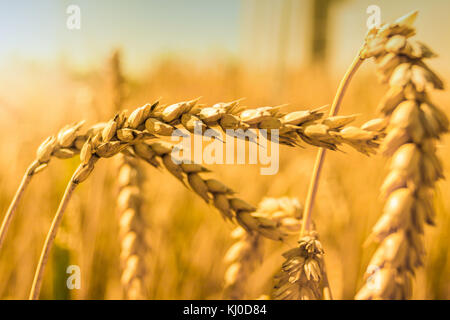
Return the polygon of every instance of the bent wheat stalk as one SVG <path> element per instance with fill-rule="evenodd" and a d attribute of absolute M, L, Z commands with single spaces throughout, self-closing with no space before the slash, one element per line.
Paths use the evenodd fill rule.
<path fill-rule="evenodd" d="M 329 285 L 324 262 L 322 257 L 323 253 L 323 249 L 315 236 L 311 238 L 307 235 L 311 235 L 311 217 L 315 198 L 318 188 L 320 176 L 326 153 L 326 149 L 320 148 L 317 154 L 309 186 L 302 219 L 302 228 L 299 235 L 300 250 L 289 251 L 295 255 L 288 254 L 285 256 L 287 260 L 283 266 L 288 266 L 288 271 L 281 273 L 276 293 L 276 298 L 281 299 L 312 299 L 316 300 L 323 299 L 332 299 L 331 289 Z M 360 51 L 358 53 L 341 81 L 330 110 L 329 117 L 335 117 L 338 112 L 347 88 L 353 76 L 361 65 L 363 61 L 360 56 Z M 310 273 L 306 273 L 306 279 L 301 280 L 303 269 L 307 270 L 316 269 L 313 278 Z M 290 268 L 299 269 L 294 278 L 285 276 L 291 274 Z M 305 252 L 304 246 L 318 246 L 310 252 Z M 302 257 L 312 255 L 302 266 Z"/>
<path fill-rule="evenodd" d="M 385 25 L 378 29 L 374 29 L 369 33 L 364 54 L 367 58 L 374 56 L 378 71 L 384 81 L 388 82 L 390 87 L 380 104 L 379 109 L 387 120 L 389 124 L 386 137 L 381 148 L 384 154 L 391 157 L 390 171 L 381 188 L 381 195 L 387 199 L 382 216 L 373 228 L 369 239 L 381 242 L 367 267 L 366 276 L 367 281 L 358 293 L 355 299 L 407 299 L 411 297 L 413 277 L 417 268 L 423 265 L 424 249 L 423 236 L 425 224 L 435 225 L 435 213 L 432 199 L 436 182 L 443 177 L 443 166 L 436 154 L 436 142 L 444 133 L 448 132 L 449 122 L 444 113 L 430 101 L 427 93 L 433 89 L 443 89 L 443 83 L 435 73 L 422 60 L 435 56 L 425 44 L 412 42 L 408 39 L 416 33 L 412 25 L 418 12 L 412 12 L 393 23 Z"/>
<path fill-rule="evenodd" d="M 29 297 L 30 300 L 34 300 L 38 299 L 43 279 L 44 272 L 49 256 L 50 251 L 51 249 L 63 216 L 69 202 L 76 187 L 82 182 L 88 178 L 94 167 L 95 162 L 99 159 L 93 156 L 87 164 L 81 164 L 76 170 L 67 186 L 64 194 L 54 218 L 51 226 L 46 238 L 44 246 L 38 263 Z"/>
<path fill-rule="evenodd" d="M 301 238 L 310 231 L 311 223 L 311 217 L 315 198 L 319 183 L 321 170 L 324 162 L 326 151 L 324 148 L 320 148 L 317 154 L 309 186 L 302 220 L 303 222 L 300 237 Z M 330 118 L 336 116 L 338 112 L 347 88 L 353 76 L 361 65 L 363 61 L 360 56 L 360 51 L 358 53 L 348 70 L 341 81 L 330 110 L 329 114 Z"/>
<path fill-rule="evenodd" d="M 4 240 L 6 236 L 7 231 L 21 199 L 35 172 L 35 169 L 39 166 L 39 162 L 35 160 L 28 168 L 25 173 L 20 184 L 8 209 L 4 217 L 0 230 L 0 250 Z"/>

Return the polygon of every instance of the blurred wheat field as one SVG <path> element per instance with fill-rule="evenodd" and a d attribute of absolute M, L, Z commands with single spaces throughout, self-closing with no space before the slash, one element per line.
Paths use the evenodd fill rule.
<path fill-rule="evenodd" d="M 151 249 L 144 255 L 147 268 L 145 283 L 151 299 L 222 299 L 225 267 L 222 260 L 232 241 L 229 236 L 233 226 L 167 173 L 146 166 L 144 217 L 148 226 L 145 234 Z M 113 95 L 107 56 L 105 63 L 94 70 L 81 74 L 63 66 L 48 68 L 41 66 L 13 66 L 2 75 L 4 85 L 0 90 L 0 128 L 2 137 L 0 164 L 0 213 L 5 212 L 25 170 L 41 141 L 67 123 L 87 118 L 89 125 L 110 118 Z M 213 103 L 246 97 L 245 104 L 251 106 L 276 105 L 289 102 L 288 110 L 304 110 L 331 103 L 340 75 L 330 75 L 319 67 L 288 70 L 280 80 L 271 70 L 254 72 L 239 61 L 219 60 L 210 65 L 198 66 L 188 61 L 164 57 L 154 63 L 145 76 L 138 79 L 127 77 L 125 108 L 130 110 L 161 97 L 166 104 L 202 96 L 202 103 Z M 115 201 L 117 195 L 115 165 L 114 159 L 102 161 L 90 179 L 77 190 L 65 216 L 45 275 L 41 299 L 121 299 L 118 228 Z M 314 219 L 322 240 L 329 277 L 336 299 L 352 299 L 362 284 L 364 271 L 376 245 L 362 246 L 381 212 L 383 204 L 377 195 L 386 169 L 386 160 L 381 155 L 366 157 L 346 147 L 343 152 L 328 152 L 314 213 Z M 25 195 L 0 255 L 0 299 L 22 299 L 27 297 L 43 241 L 66 185 L 78 162 L 77 158 L 66 161 L 54 160 L 48 170 L 36 176 Z M 258 166 L 238 165 L 209 166 L 214 172 L 210 175 L 224 182 L 253 204 L 268 196 L 297 196 L 302 203 L 305 199 L 316 150 L 308 146 L 304 149 L 280 147 L 280 170 L 275 176 L 260 176 Z M 413 299 L 450 299 L 450 254 L 448 237 L 450 187 L 448 181 L 440 181 L 437 200 L 437 226 L 426 230 L 426 264 L 416 275 Z M 375 108 L 385 88 L 378 84 L 370 62 L 354 79 L 344 101 L 341 114 L 359 113 L 358 124 L 376 117 Z M 269 243 L 265 248 L 263 262 L 249 280 L 248 294 L 255 298 L 271 290 L 273 279 L 282 261 L 281 253 L 290 247 L 286 244 Z M 67 265 L 80 265 L 82 278 L 80 290 L 67 290 Z M 449 106 L 450 96 L 446 91 L 437 94 L 436 103 L 441 106 Z M 447 136 L 439 145 L 439 156 L 447 160 L 449 140 Z M 444 161 L 445 172 L 448 176 L 448 161 Z M 448 84 L 449 76 L 443 74 Z M 281 80 L 282 86 L 274 85 Z"/>
<path fill-rule="evenodd" d="M 283 111 L 309 110 L 331 104 L 345 70 L 363 41 L 371 1 L 309 0 L 232 0 L 221 2 L 171 0 L 162 4 L 158 1 L 102 2 L 78 1 L 83 11 L 82 30 L 69 30 L 64 24 L 67 2 L 43 1 L 39 7 L 22 0 L 20 4 L 8 5 L 7 15 L 0 17 L 0 29 L 13 30 L 0 40 L 6 51 L 0 53 L 0 136 L 0 219 L 4 218 L 25 171 L 36 156 L 36 151 L 46 137 L 55 134 L 65 125 L 86 119 L 86 127 L 111 119 L 118 110 L 132 110 L 159 99 L 164 106 L 201 97 L 200 103 L 206 105 L 243 99 L 240 104 L 251 108 L 284 105 Z M 144 299 L 228 299 L 227 282 L 230 263 L 225 261 L 230 249 L 238 240 L 231 235 L 236 225 L 222 217 L 218 210 L 202 201 L 185 171 L 187 183 L 197 194 L 187 188 L 163 167 L 156 169 L 143 160 L 134 149 L 135 158 L 128 154 L 99 161 L 89 179 L 77 188 L 64 215 L 45 270 L 39 299 L 132 299 L 128 287 L 137 273 Z M 387 210 L 379 191 L 387 174 L 399 168 L 396 188 L 413 193 L 416 208 L 407 210 L 404 204 L 402 223 L 392 220 L 387 234 L 401 233 L 400 243 L 387 245 L 396 256 L 389 258 L 389 252 L 374 267 L 391 268 L 388 278 L 393 287 L 403 282 L 404 292 L 408 292 L 407 276 L 420 258 L 420 214 L 426 215 L 425 200 L 420 198 L 439 176 L 430 142 L 442 133 L 433 126 L 439 117 L 434 114 L 425 120 L 427 84 L 439 89 L 421 61 L 430 56 L 422 46 L 419 54 L 413 50 L 407 25 L 417 13 L 411 12 L 404 25 L 394 25 L 392 35 L 381 29 L 372 41 L 383 40 L 381 52 L 363 64 L 352 81 L 339 111 L 340 115 L 357 115 L 353 125 L 359 127 L 371 119 L 390 116 L 388 110 L 382 115 L 375 110 L 390 85 L 379 83 L 380 64 L 409 65 L 411 84 L 401 86 L 402 100 L 417 105 L 415 120 L 410 114 L 400 139 L 419 153 L 417 166 L 407 155 L 404 167 L 391 168 L 389 159 L 381 154 L 366 156 L 345 145 L 338 151 L 327 151 L 312 216 L 325 253 L 326 272 L 334 299 L 352 299 L 368 281 L 366 272 L 378 245 L 367 241 L 373 227 Z M 0 239 L 0 299 L 28 299 L 43 244 L 71 176 L 85 156 L 77 156 L 67 160 L 53 159 L 48 168 L 34 177 L 21 200 L 3 246 Z M 204 165 L 213 172 L 202 172 L 202 177 L 218 179 L 237 192 L 237 196 L 254 205 L 267 197 L 293 197 L 305 205 L 318 149 L 304 142 L 301 147 L 280 146 L 279 171 L 274 175 L 261 175 L 262 165 Z M 436 226 L 425 226 L 425 265 L 417 269 L 413 283 L 413 299 L 450 299 L 450 181 L 441 178 L 436 185 Z M 426 42 L 441 55 L 426 62 L 445 83 L 446 89 L 430 93 L 434 103 L 449 116 L 450 94 L 449 43 L 439 31 L 448 29 L 449 22 L 444 18 L 450 4 L 442 2 L 393 1 L 379 0 L 382 20 L 392 21 L 397 14 L 419 9 L 415 40 Z M 274 276 L 290 262 L 282 254 L 298 245 L 293 237 L 284 242 L 267 240 L 258 233 L 247 233 L 258 238 L 252 247 L 256 268 L 249 273 L 241 298 L 256 299 L 269 295 L 278 298 Z M 123 239 L 126 232 L 138 234 L 138 265 L 124 285 L 125 269 L 136 245 Z M 437 142 L 437 155 L 442 160 L 444 176 L 449 177 L 449 134 Z M 139 205 L 120 208 L 124 186 L 138 188 Z M 73 290 L 67 289 L 70 265 L 80 266 L 81 288 Z M 140 161 L 140 166 L 128 165 L 138 177 L 129 172 L 124 185 L 119 170 L 127 161 Z M 285 272 L 291 284 L 299 280 L 302 272 L 309 278 L 304 259 L 300 273 Z M 126 209 L 134 209 L 134 214 L 123 224 Z M 422 71 L 413 79 L 413 66 Z M 369 49 L 370 31 L 363 46 Z M 398 36 L 389 50 L 386 43 Z M 34 28 L 38 17 L 41 29 Z M 120 19 L 120 26 L 110 24 Z M 231 196 L 224 201 L 231 206 Z"/>

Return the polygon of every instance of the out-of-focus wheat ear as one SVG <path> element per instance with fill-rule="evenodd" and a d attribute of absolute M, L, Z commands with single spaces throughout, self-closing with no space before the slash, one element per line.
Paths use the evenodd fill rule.
<path fill-rule="evenodd" d="M 313 231 L 303 237 L 298 241 L 298 246 L 285 252 L 283 255 L 286 261 L 282 264 L 281 271 L 275 277 L 276 283 L 272 294 L 275 299 L 280 300 L 316 300 L 331 299 L 331 296 L 324 264 L 323 256 L 324 252 L 321 244 L 318 239 L 317 232 Z"/>
<path fill-rule="evenodd" d="M 241 227 L 237 227 L 232 233 L 231 237 L 237 241 L 230 247 L 225 256 L 224 261 L 228 266 L 224 278 L 224 293 L 225 297 L 233 300 L 246 299 L 246 290 L 248 277 L 249 277 L 258 264 L 262 263 L 262 256 L 263 252 L 262 247 L 263 238 L 258 233 L 251 234 L 247 232 Z"/>
<path fill-rule="evenodd" d="M 148 250 L 145 235 L 146 230 L 145 221 L 142 215 L 142 185 L 145 173 L 138 163 L 138 159 L 125 154 L 120 154 L 118 160 L 119 164 L 118 181 L 119 194 L 117 200 L 117 207 L 119 214 L 119 226 L 121 243 L 120 258 L 122 271 L 121 282 L 125 298 L 135 300 L 147 298 L 144 278 L 146 273 L 144 258 Z"/>
<path fill-rule="evenodd" d="M 114 50 L 110 59 L 109 68 L 110 66 L 111 88 L 113 96 L 113 106 L 115 112 L 122 110 L 124 104 L 125 98 L 125 79 L 122 73 L 122 64 L 121 53 L 119 49 Z"/>
<path fill-rule="evenodd" d="M 147 251 L 147 247 L 145 233 L 146 229 L 144 220 L 142 214 L 142 201 L 143 203 L 142 191 L 145 172 L 138 163 L 138 159 L 127 153 L 123 153 L 118 156 L 117 163 L 118 178 L 117 183 L 118 194 L 117 201 L 117 208 L 119 217 L 120 247 L 120 258 L 122 274 L 121 277 L 121 282 L 124 298 L 135 300 L 147 298 L 144 278 L 146 273 L 145 262 L 145 255 Z M 110 68 L 112 83 L 113 104 L 115 112 L 120 112 L 123 108 L 125 100 L 125 90 L 126 80 L 122 72 L 122 67 L 120 51 L 114 50 L 110 63 Z M 110 139 L 115 134 L 114 130 L 104 129 L 104 140 Z M 114 121 L 110 121 L 110 129 L 116 129 L 118 124 Z"/>
<path fill-rule="evenodd" d="M 416 33 L 412 25 L 418 13 L 414 11 L 391 24 L 384 25 L 379 29 L 375 29 L 368 35 L 365 50 L 366 57 L 374 57 L 380 75 L 383 81 L 389 84 L 389 90 L 381 102 L 379 108 L 387 122 L 387 135 L 381 146 L 382 152 L 390 158 L 389 172 L 381 188 L 381 196 L 386 199 L 383 214 L 373 228 L 369 240 L 379 241 L 379 246 L 369 263 L 365 277 L 366 282 L 357 294 L 355 299 L 411 299 L 413 278 L 417 268 L 423 265 L 424 249 L 423 236 L 425 224 L 434 225 L 433 192 L 437 181 L 443 177 L 441 161 L 437 157 L 435 144 L 448 129 L 448 120 L 443 112 L 431 103 L 428 94 L 432 89 L 443 89 L 443 83 L 431 69 L 422 60 L 434 56 L 426 46 L 413 43 L 408 39 Z"/>
<path fill-rule="evenodd" d="M 67 186 L 64 194 L 54 218 L 46 238 L 35 273 L 33 282 L 29 297 L 30 300 L 38 300 L 42 284 L 45 268 L 47 264 L 50 252 L 52 247 L 64 214 L 75 189 L 79 184 L 87 179 L 91 173 L 98 158 L 94 156 L 86 163 L 80 164 Z"/>
<path fill-rule="evenodd" d="M 79 134 L 79 130 L 84 123 L 83 121 L 63 127 L 56 136 L 50 136 L 40 145 L 36 153 L 36 158 L 27 169 L 17 190 L 3 219 L 0 231 L 0 249 L 2 248 L 9 226 L 15 214 L 21 199 L 29 184 L 34 176 L 48 167 L 50 160 L 55 157 L 62 159 L 72 158 L 79 153 L 85 141 L 85 136 Z"/>
<path fill-rule="evenodd" d="M 225 297 L 232 299 L 248 299 L 249 295 L 246 289 L 248 284 L 247 282 L 249 277 L 261 262 L 262 264 L 264 239 L 260 233 L 251 233 L 240 227 L 232 231 L 231 237 L 236 240 L 225 255 L 224 261 L 228 266 L 225 275 Z M 259 204 L 254 215 L 266 219 L 272 223 L 272 227 L 278 229 L 279 234 L 283 234 L 287 237 L 297 234 L 300 229 L 301 225 L 299 218 L 301 214 L 302 208 L 297 199 L 286 197 L 280 198 L 264 198 Z"/>

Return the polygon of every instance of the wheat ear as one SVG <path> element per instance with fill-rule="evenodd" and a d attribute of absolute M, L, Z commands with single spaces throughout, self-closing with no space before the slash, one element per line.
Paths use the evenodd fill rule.
<path fill-rule="evenodd" d="M 273 297 L 278 300 L 320 300 L 328 298 L 325 293 L 330 294 L 323 258 L 323 249 L 321 244 L 315 231 L 311 231 L 308 235 L 304 235 L 299 241 L 298 247 L 291 249 L 282 255 L 286 259 L 282 266 L 281 272 L 275 277 L 276 283 L 274 288 Z"/>
<path fill-rule="evenodd" d="M 145 235 L 145 222 L 142 216 L 142 203 L 143 199 L 141 186 L 144 179 L 144 172 L 140 167 L 137 159 L 124 154 L 119 155 L 119 174 L 118 179 L 119 193 L 117 203 L 120 219 L 119 223 L 121 243 L 121 250 L 120 257 L 122 268 L 121 284 L 124 290 L 125 297 L 132 300 L 143 299 L 146 297 L 145 288 L 143 281 L 145 273 L 144 255 L 147 250 Z"/>
<path fill-rule="evenodd" d="M 63 159 L 70 158 L 79 153 L 85 141 L 85 136 L 77 134 L 84 122 L 80 122 L 75 124 L 66 126 L 60 130 L 56 137 L 54 136 L 49 137 L 41 144 L 36 153 L 36 158 L 27 169 L 12 201 L 3 219 L 0 231 L 0 249 L 1 249 L 7 233 L 10 224 L 14 216 L 20 201 L 27 187 L 35 175 L 45 169 L 52 157 Z"/>
<path fill-rule="evenodd" d="M 147 132 L 159 136 L 171 136 L 179 124 L 193 134 L 197 128 L 202 132 L 212 127 L 217 127 L 224 131 L 230 130 L 263 129 L 268 130 L 268 138 L 272 137 L 270 130 L 278 130 L 279 135 L 278 142 L 290 146 L 298 146 L 302 141 L 308 144 L 334 150 L 343 144 L 347 144 L 361 152 L 367 154 L 374 153 L 374 149 L 378 146 L 378 135 L 353 126 L 345 127 L 355 119 L 356 115 L 323 118 L 323 107 L 318 109 L 286 113 L 280 112 L 281 106 L 271 107 L 263 107 L 252 109 L 247 109 L 239 106 L 239 101 L 224 103 L 217 103 L 210 107 L 197 105 L 197 100 L 177 103 L 167 106 L 156 106 L 149 112 L 143 107 L 134 111 L 130 116 L 135 122 L 134 129 L 144 123 Z"/>
<path fill-rule="evenodd" d="M 262 261 L 263 249 L 263 239 L 259 233 L 247 233 L 242 227 L 238 227 L 231 232 L 231 237 L 237 241 L 228 249 L 223 261 L 228 265 L 224 278 L 224 292 L 226 297 L 233 300 L 244 299 L 246 296 L 246 287 L 248 278 L 257 266 Z"/>
<path fill-rule="evenodd" d="M 262 261 L 263 257 L 263 237 L 257 233 L 250 233 L 241 227 L 238 227 L 232 231 L 231 237 L 237 241 L 230 247 L 225 256 L 224 261 L 228 266 L 225 275 L 225 295 L 231 299 L 239 299 L 248 298 L 246 294 L 247 279 Z M 255 215 L 263 216 L 275 223 L 280 233 L 287 236 L 295 234 L 300 230 L 300 222 L 299 217 L 301 213 L 301 207 L 297 199 L 285 197 L 281 198 L 265 198 L 259 203 Z"/>
<path fill-rule="evenodd" d="M 434 56 L 431 50 L 423 44 L 410 42 L 409 38 L 416 33 L 412 25 L 418 12 L 412 12 L 393 23 L 385 25 L 378 29 L 374 29 L 368 34 L 367 45 L 364 53 L 366 57 L 375 57 L 378 71 L 384 81 L 388 81 L 390 88 L 378 107 L 389 123 L 387 134 L 381 149 L 384 154 L 391 157 L 390 171 L 381 188 L 381 195 L 387 199 L 382 216 L 373 228 L 370 239 L 381 243 L 372 258 L 366 272 L 366 282 L 356 296 L 356 299 L 409 299 L 412 294 L 412 283 L 416 268 L 423 266 L 424 249 L 423 236 L 425 224 L 434 224 L 435 214 L 433 206 L 433 193 L 436 182 L 443 177 L 442 164 L 436 154 L 435 142 L 448 130 L 448 120 L 443 112 L 431 103 L 427 93 L 432 89 L 443 89 L 443 83 L 438 77 L 422 60 Z"/>

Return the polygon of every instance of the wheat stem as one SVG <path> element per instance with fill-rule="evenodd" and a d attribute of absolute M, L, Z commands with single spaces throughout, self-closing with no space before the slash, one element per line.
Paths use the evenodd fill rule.
<path fill-rule="evenodd" d="M 5 215 L 1 226 L 0 233 L 0 249 L 1 249 L 8 230 L 9 226 L 16 211 L 20 201 L 22 197 L 34 174 L 34 171 L 37 165 L 38 161 L 34 161 L 28 168 L 25 173 L 21 182 L 9 207 Z"/>
<path fill-rule="evenodd" d="M 64 213 L 70 200 L 73 193 L 77 185 L 72 179 L 68 185 L 66 189 L 63 197 L 61 201 L 58 209 L 53 220 L 51 227 L 47 235 L 45 242 L 35 274 L 29 298 L 30 300 L 34 300 L 38 299 L 42 283 L 44 272 L 44 270 L 48 260 L 49 254 L 55 238 Z"/>
<path fill-rule="evenodd" d="M 307 232 L 311 230 L 311 216 L 316 195 L 319 183 L 320 175 L 325 156 L 326 149 L 320 148 L 317 154 L 312 176 L 310 181 L 302 220 L 303 222 L 300 234 L 301 239 Z M 340 83 L 339 87 L 330 110 L 329 116 L 335 116 L 338 112 L 347 88 L 353 76 L 361 65 L 363 61 L 360 56 L 360 51 L 359 51 Z"/>
<path fill-rule="evenodd" d="M 29 297 L 30 300 L 37 300 L 39 296 L 46 264 L 48 260 L 49 254 L 53 244 L 64 213 L 76 187 L 88 177 L 92 171 L 95 163 L 99 159 L 96 157 L 92 157 L 88 163 L 82 163 L 76 170 L 67 186 L 64 194 L 61 200 L 57 211 L 52 222 L 52 224 L 47 235 L 36 270 L 32 286 Z"/>

